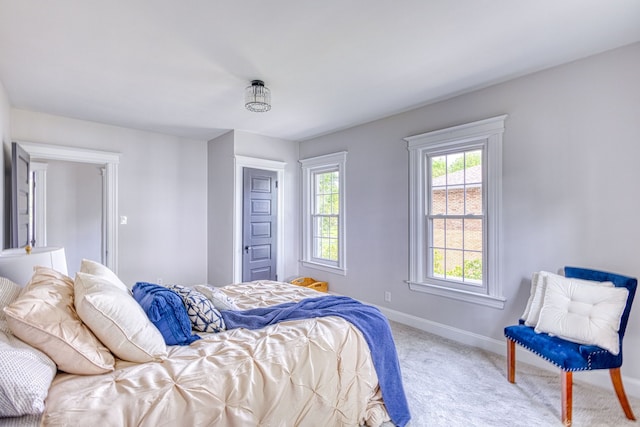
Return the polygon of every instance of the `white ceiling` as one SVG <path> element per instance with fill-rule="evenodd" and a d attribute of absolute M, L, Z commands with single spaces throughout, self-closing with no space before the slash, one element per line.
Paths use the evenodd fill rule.
<path fill-rule="evenodd" d="M 610 49 L 640 41 L 640 0 L 405 0 L 185 0 L 0 0 L 0 75 L 13 107 L 75 118 L 205 140 L 234 129 L 293 140 L 305 140 Z M 250 113 L 244 108 L 243 91 L 252 79 L 263 79 L 272 92 L 272 111 L 265 113 Z"/>

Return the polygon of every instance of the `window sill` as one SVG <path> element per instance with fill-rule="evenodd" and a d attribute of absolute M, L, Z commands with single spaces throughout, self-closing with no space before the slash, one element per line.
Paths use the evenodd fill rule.
<path fill-rule="evenodd" d="M 409 285 L 409 289 L 413 291 L 431 294 L 446 297 L 471 303 L 499 309 L 504 309 L 505 298 L 501 297 L 477 293 L 457 289 L 449 288 L 427 283 L 406 281 Z"/>
<path fill-rule="evenodd" d="M 305 267 L 320 270 L 327 272 L 341 275 L 346 277 L 347 270 L 344 268 L 336 267 L 308 261 L 301 261 L 301 264 Z"/>

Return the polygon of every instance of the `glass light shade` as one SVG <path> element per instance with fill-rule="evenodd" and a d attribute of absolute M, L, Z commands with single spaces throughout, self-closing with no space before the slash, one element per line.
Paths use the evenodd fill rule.
<path fill-rule="evenodd" d="M 249 111 L 256 112 L 268 112 L 271 108 L 271 99 L 270 90 L 264 86 L 264 82 L 260 80 L 253 80 L 250 87 L 249 85 L 245 90 L 245 106 Z"/>

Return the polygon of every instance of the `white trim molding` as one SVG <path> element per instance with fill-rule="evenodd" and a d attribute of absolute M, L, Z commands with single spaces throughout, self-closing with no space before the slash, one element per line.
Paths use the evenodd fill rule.
<path fill-rule="evenodd" d="M 16 141 L 30 156 L 30 160 L 37 163 L 45 163 L 49 160 L 55 160 L 104 165 L 105 171 L 103 178 L 103 195 L 104 199 L 103 208 L 103 223 L 105 239 L 102 243 L 103 258 L 102 262 L 117 275 L 118 269 L 118 224 L 117 220 L 118 214 L 118 166 L 120 158 L 120 153 L 48 144 L 43 144 L 21 141 Z M 39 184 L 46 188 L 46 171 L 39 167 L 39 176 L 41 180 Z M 44 223 L 44 218 L 39 220 Z"/>
<path fill-rule="evenodd" d="M 29 211 L 33 213 L 33 223 L 30 228 L 31 236 L 35 235 L 37 239 L 36 245 L 46 247 L 47 245 L 47 227 L 46 223 L 47 211 L 47 174 L 48 164 L 31 160 L 29 166 L 30 174 L 29 178 L 35 181 L 35 185 L 39 189 L 35 193 L 35 198 L 32 199 L 32 205 Z M 38 206 L 38 208 L 34 213 L 33 206 Z M 30 184 L 29 188 L 34 188 L 34 184 Z"/>
<path fill-rule="evenodd" d="M 409 239 L 410 249 L 408 286 L 412 290 L 447 297 L 500 309 L 504 309 L 504 301 L 502 286 L 501 250 L 502 246 L 501 218 L 502 198 L 502 137 L 506 115 L 496 117 L 404 138 L 409 152 L 409 222 Z M 428 155 L 449 150 L 463 150 L 468 147 L 481 147 L 483 151 L 485 199 L 486 234 L 484 246 L 484 282 L 482 286 L 465 287 L 429 276 L 427 272 L 427 234 L 426 216 L 428 212 L 426 192 L 429 180 L 427 161 Z"/>
<path fill-rule="evenodd" d="M 234 233 L 233 248 L 233 281 L 236 283 L 242 282 L 242 263 L 243 245 L 242 241 L 243 225 L 243 168 L 247 167 L 264 170 L 275 171 L 277 174 L 278 186 L 277 211 L 277 227 L 276 274 L 279 280 L 283 280 L 284 268 L 284 247 L 285 241 L 284 228 L 284 205 L 285 193 L 284 189 L 285 181 L 284 175 L 286 162 L 263 159 L 234 155 L 235 166 L 234 185 L 235 189 L 234 194 L 234 203 L 233 226 Z"/>

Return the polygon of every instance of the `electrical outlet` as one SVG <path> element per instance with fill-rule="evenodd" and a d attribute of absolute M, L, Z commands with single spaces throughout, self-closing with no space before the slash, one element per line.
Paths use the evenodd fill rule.
<path fill-rule="evenodd" d="M 387 291 L 384 294 L 384 300 L 387 302 L 391 302 L 391 292 Z"/>
<path fill-rule="evenodd" d="M 161 285 L 163 284 L 163 280 L 162 278 L 158 278 L 157 281 L 157 283 L 155 284 Z"/>

